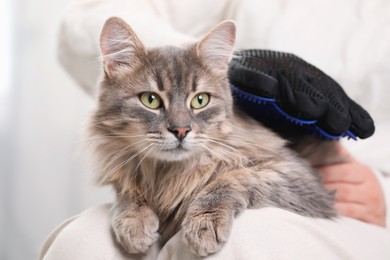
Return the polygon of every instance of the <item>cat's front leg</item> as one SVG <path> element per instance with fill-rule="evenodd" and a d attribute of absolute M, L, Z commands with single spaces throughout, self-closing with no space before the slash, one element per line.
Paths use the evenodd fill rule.
<path fill-rule="evenodd" d="M 206 256 L 220 250 L 229 237 L 234 217 L 238 213 L 247 207 L 247 200 L 245 196 L 245 192 L 240 191 L 244 188 L 239 184 L 228 178 L 221 178 L 215 180 L 204 189 L 189 206 L 185 217 L 182 223 L 182 230 L 184 242 L 190 247 L 193 252 L 200 256 Z"/>
<path fill-rule="evenodd" d="M 158 231 L 159 225 L 159 220 L 157 216 L 149 206 L 147 206 L 145 201 L 139 197 L 134 198 L 134 196 L 121 196 L 117 201 L 116 205 L 113 207 L 112 228 L 116 239 L 125 250 L 130 253 L 143 253 L 147 252 L 151 245 L 157 241 L 159 237 Z"/>

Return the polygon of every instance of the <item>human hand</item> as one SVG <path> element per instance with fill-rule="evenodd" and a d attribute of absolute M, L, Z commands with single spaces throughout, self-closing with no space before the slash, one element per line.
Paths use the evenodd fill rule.
<path fill-rule="evenodd" d="M 339 146 L 339 153 L 350 159 L 343 163 L 324 166 L 317 168 L 323 177 L 323 181 L 325 188 L 331 191 L 336 189 L 334 206 L 339 213 L 348 217 L 354 218 L 369 223 L 381 226 L 385 226 L 386 218 L 386 206 L 383 192 L 379 182 L 372 170 L 367 166 L 352 158 L 345 149 Z"/>

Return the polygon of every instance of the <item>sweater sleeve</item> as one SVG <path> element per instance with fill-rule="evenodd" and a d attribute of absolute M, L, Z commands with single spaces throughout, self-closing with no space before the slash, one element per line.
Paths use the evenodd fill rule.
<path fill-rule="evenodd" d="M 151 47 L 168 44 L 173 45 L 192 41 L 192 37 L 179 32 L 172 27 L 168 21 L 160 16 L 158 8 L 154 6 L 152 1 L 136 0 L 87 0 L 69 7 L 65 12 L 61 21 L 59 32 L 58 49 L 58 57 L 61 64 L 74 80 L 89 94 L 94 96 L 97 92 L 97 84 L 101 70 L 99 59 L 100 54 L 99 47 L 99 40 L 101 28 L 106 20 L 112 16 L 118 16 L 125 20 L 134 30 L 147 47 Z"/>

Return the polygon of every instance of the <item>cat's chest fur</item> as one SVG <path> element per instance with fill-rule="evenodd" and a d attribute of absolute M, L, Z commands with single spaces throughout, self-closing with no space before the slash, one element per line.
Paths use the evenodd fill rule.
<path fill-rule="evenodd" d="M 137 182 L 137 188 L 149 205 L 159 217 L 160 224 L 160 228 L 159 232 L 162 236 L 163 240 L 167 239 L 175 234 L 180 227 L 180 224 L 192 200 L 199 192 L 205 186 L 221 171 L 219 164 L 202 163 L 200 158 L 197 160 L 179 162 L 158 162 L 151 160 L 145 160 L 140 166 L 140 173 Z"/>

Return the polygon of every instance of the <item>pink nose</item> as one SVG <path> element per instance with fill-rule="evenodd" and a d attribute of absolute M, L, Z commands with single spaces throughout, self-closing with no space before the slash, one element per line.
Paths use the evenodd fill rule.
<path fill-rule="evenodd" d="M 175 135 L 175 136 L 178 140 L 182 141 L 192 129 L 188 126 L 189 127 L 174 127 L 168 128 L 168 131 Z"/>

